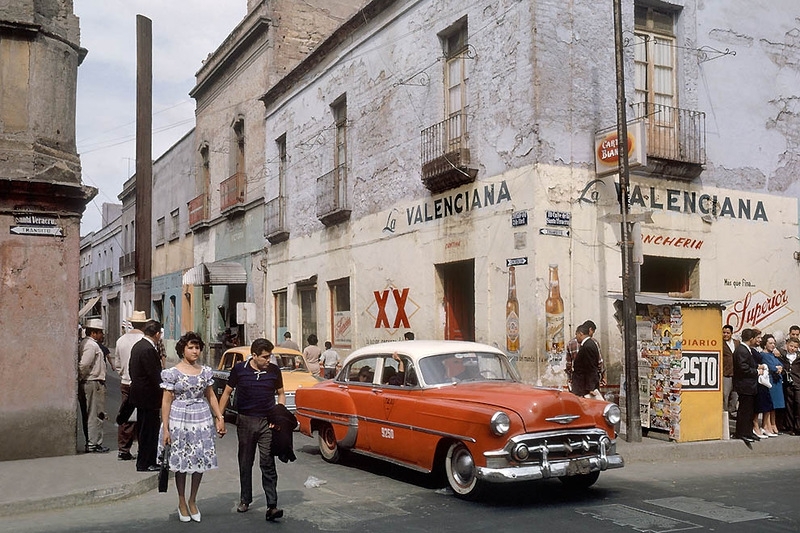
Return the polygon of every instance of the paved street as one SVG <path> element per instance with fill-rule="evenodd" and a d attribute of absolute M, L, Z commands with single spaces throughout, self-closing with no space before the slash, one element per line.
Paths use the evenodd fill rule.
<path fill-rule="evenodd" d="M 265 524 L 263 493 L 255 486 L 256 501 L 248 514 L 236 514 L 234 507 L 238 497 L 234 432 L 219 441 L 220 469 L 207 474 L 201 487 L 199 506 L 203 515 L 202 523 L 180 524 L 177 518 L 174 484 L 167 495 L 154 490 L 126 500 L 61 510 L 49 510 L 2 518 L 0 530 L 12 532 L 157 532 L 186 528 L 196 532 L 257 531 L 273 528 L 285 532 L 330 531 L 488 531 L 501 527 L 503 531 L 692 531 L 752 532 L 757 531 L 797 531 L 800 526 L 800 509 L 788 495 L 795 491 L 800 465 L 794 456 L 765 457 L 758 455 L 745 459 L 630 464 L 622 469 L 604 473 L 594 487 L 581 495 L 567 492 L 558 481 L 501 487 L 483 503 L 462 502 L 426 477 L 360 457 L 353 457 L 344 465 L 330 465 L 320 459 L 315 441 L 296 433 L 297 463 L 280 464 L 279 500 L 287 515 L 280 524 Z M 325 483 L 310 489 L 303 485 L 311 475 Z"/>

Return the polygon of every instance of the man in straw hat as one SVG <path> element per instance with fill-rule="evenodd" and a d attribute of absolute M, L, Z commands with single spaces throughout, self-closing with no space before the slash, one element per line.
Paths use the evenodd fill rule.
<path fill-rule="evenodd" d="M 87 319 L 84 325 L 86 335 L 79 343 L 79 399 L 82 406 L 86 405 L 86 410 L 83 414 L 87 438 L 85 449 L 86 453 L 105 453 L 109 451 L 108 447 L 103 446 L 103 422 L 105 418 L 105 410 L 106 388 L 105 384 L 106 372 L 106 358 L 100 346 L 104 338 L 104 326 L 102 320 L 98 318 Z"/>
<path fill-rule="evenodd" d="M 129 367 L 130 356 L 133 345 L 144 337 L 143 328 L 148 319 L 144 311 L 134 311 L 132 315 L 127 319 L 133 327 L 119 338 L 116 344 L 114 367 L 121 377 L 120 391 L 121 395 L 121 400 L 119 413 L 116 419 L 118 430 L 117 440 L 118 444 L 118 460 L 131 460 L 135 458 L 131 453 L 131 448 L 135 439 L 136 429 L 136 422 L 129 420 L 135 408 L 129 401 L 131 382 Z"/>

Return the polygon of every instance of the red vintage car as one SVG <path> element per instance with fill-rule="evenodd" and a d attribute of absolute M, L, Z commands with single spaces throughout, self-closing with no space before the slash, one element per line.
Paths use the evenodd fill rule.
<path fill-rule="evenodd" d="M 558 477 L 563 483 L 580 489 L 593 485 L 602 470 L 624 466 L 623 458 L 616 453 L 616 426 L 620 420 L 620 408 L 612 403 L 578 397 L 567 391 L 523 384 L 503 352 L 488 345 L 455 341 L 406 341 L 372 345 L 352 352 L 335 379 L 297 390 L 296 403 L 300 430 L 307 436 L 317 432 L 322 457 L 332 464 L 351 451 L 397 463 L 419 471 L 432 472 L 442 467 L 456 496 L 474 500 L 490 484 Z"/>

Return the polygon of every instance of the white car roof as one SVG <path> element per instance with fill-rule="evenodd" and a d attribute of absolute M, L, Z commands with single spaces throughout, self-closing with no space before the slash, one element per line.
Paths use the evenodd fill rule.
<path fill-rule="evenodd" d="M 352 359 L 368 355 L 384 355 L 391 354 L 396 351 L 401 354 L 411 357 L 413 360 L 432 355 L 467 352 L 487 352 L 507 356 L 504 352 L 497 348 L 486 344 L 464 341 L 434 340 L 415 340 L 413 341 L 402 341 L 381 343 L 365 346 L 354 351 L 346 358 L 343 364 L 347 365 Z"/>

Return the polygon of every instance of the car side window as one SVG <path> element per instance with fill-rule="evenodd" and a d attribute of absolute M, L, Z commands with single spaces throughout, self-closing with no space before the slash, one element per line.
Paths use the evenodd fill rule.
<path fill-rule="evenodd" d="M 371 384 L 374 380 L 377 358 L 373 357 L 353 361 L 349 366 L 345 374 L 347 382 L 356 383 Z"/>

